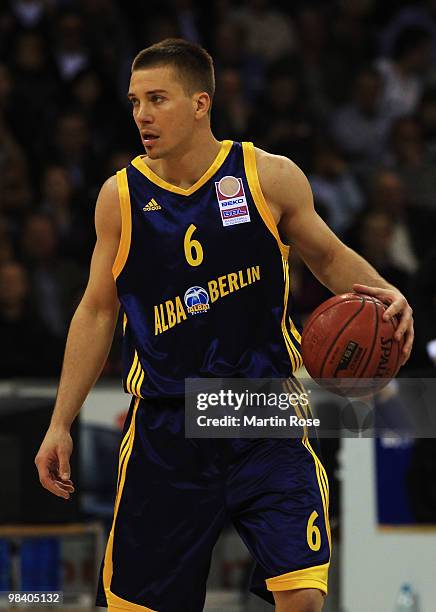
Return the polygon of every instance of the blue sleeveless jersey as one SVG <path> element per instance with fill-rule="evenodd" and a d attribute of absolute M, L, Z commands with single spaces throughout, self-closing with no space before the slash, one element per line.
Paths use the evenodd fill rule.
<path fill-rule="evenodd" d="M 167 183 L 150 170 L 141 156 L 136 157 L 128 167 L 117 173 L 122 222 L 120 245 L 113 268 L 119 298 L 124 312 L 123 377 L 125 391 L 139 397 L 182 396 L 186 378 L 213 377 L 257 378 L 262 377 L 287 377 L 302 364 L 300 353 L 300 335 L 291 317 L 288 247 L 281 242 L 273 217 L 262 194 L 257 174 L 253 144 L 224 141 L 217 157 L 205 174 L 188 190 Z"/>

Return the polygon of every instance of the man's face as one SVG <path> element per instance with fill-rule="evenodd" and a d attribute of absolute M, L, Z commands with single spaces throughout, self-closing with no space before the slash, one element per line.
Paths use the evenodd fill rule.
<path fill-rule="evenodd" d="M 192 136 L 195 125 L 196 115 L 196 94 L 189 96 L 172 67 L 154 67 L 135 71 L 131 75 L 128 97 L 131 101 L 133 110 L 133 117 L 140 133 L 143 144 L 149 158 L 154 159 L 167 157 L 172 153 L 182 152 Z"/>

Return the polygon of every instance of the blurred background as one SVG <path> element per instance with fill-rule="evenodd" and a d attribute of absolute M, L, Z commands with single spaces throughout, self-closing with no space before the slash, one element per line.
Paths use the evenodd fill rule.
<path fill-rule="evenodd" d="M 95 201 L 102 182 L 143 151 L 126 98 L 131 61 L 139 50 L 166 37 L 181 37 L 203 44 L 215 59 L 217 88 L 212 115 L 213 132 L 218 139 L 249 140 L 271 152 L 291 157 L 308 176 L 318 211 L 332 229 L 406 294 L 415 312 L 416 338 L 413 354 L 401 376 L 434 378 L 436 369 L 436 1 L 404 2 L 398 0 L 238 1 L 151 0 L 142 3 L 107 0 L 4 0 L 0 5 L 0 339 L 0 491 L 7 502 L 0 512 L 0 590 L 34 588 L 42 583 L 72 596 L 65 603 L 87 609 L 111 514 L 117 445 L 129 399 L 120 393 L 120 329 L 97 389 L 91 395 L 75 430 L 75 466 L 80 493 L 68 507 L 39 490 L 32 461 L 50 417 L 69 321 L 83 293 L 95 238 L 93 220 Z M 430 483 L 436 472 L 436 442 L 353 440 L 324 440 L 321 445 L 331 481 L 331 514 L 336 551 L 332 560 L 332 593 L 325 610 L 351 612 L 389 612 L 395 609 L 397 592 L 411 581 L 420 599 L 420 612 L 436 611 L 436 492 Z M 211 575 L 208 610 L 266 610 L 271 608 L 244 595 L 252 564 L 230 528 L 219 541 Z M 329 295 L 297 258 L 292 258 L 292 289 L 297 309 L 304 318 Z M 393 512 L 381 510 L 384 487 L 401 461 L 404 466 L 403 497 L 390 496 Z M 418 510 L 407 496 L 417 494 L 416 478 L 425 472 L 428 494 Z M 47 567 L 38 583 L 34 567 Z M 382 571 L 390 575 L 376 589 Z M 415 488 L 407 487 L 413 473 Z"/>

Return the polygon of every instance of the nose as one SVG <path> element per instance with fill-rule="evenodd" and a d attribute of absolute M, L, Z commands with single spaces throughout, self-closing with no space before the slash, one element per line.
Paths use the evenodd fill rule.
<path fill-rule="evenodd" d="M 136 117 L 138 122 L 148 124 L 152 123 L 154 119 L 152 114 L 151 114 L 149 106 L 144 104 L 141 104 L 138 110 Z"/>

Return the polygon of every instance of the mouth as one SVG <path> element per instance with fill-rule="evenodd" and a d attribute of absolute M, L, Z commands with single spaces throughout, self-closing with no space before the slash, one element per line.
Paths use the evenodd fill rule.
<path fill-rule="evenodd" d="M 155 144 L 159 138 L 159 136 L 158 135 L 151 132 L 143 131 L 141 134 L 142 140 L 145 146 L 151 146 Z"/>

